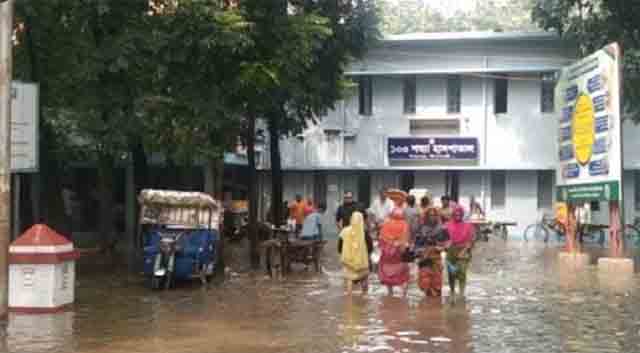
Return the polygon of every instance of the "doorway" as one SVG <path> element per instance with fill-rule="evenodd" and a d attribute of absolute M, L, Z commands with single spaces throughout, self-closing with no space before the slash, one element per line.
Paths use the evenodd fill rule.
<path fill-rule="evenodd" d="M 323 202 L 326 206 L 327 200 L 327 174 L 323 171 L 319 171 L 314 174 L 313 195 L 313 200 L 317 206 Z"/>
<path fill-rule="evenodd" d="M 358 175 L 358 200 L 364 208 L 369 208 L 370 204 L 371 196 L 371 176 L 369 172 L 360 172 Z"/>
<path fill-rule="evenodd" d="M 460 171 L 446 171 L 445 176 L 445 194 L 449 196 L 451 200 L 457 203 L 459 200 L 459 181 Z"/>
<path fill-rule="evenodd" d="M 406 171 L 401 173 L 400 178 L 400 186 L 402 191 L 408 192 L 415 187 L 415 173 L 412 171 Z"/>

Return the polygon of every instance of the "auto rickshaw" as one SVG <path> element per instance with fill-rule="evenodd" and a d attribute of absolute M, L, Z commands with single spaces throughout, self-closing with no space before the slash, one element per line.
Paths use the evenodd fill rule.
<path fill-rule="evenodd" d="M 167 289 L 173 286 L 176 281 L 198 278 L 206 285 L 208 277 L 212 276 L 221 255 L 221 244 L 219 232 L 222 217 L 220 204 L 207 194 L 196 192 L 184 192 L 164 190 L 148 190 L 142 190 L 138 198 L 141 208 L 138 228 L 143 252 L 143 271 L 153 289 L 163 288 Z"/>

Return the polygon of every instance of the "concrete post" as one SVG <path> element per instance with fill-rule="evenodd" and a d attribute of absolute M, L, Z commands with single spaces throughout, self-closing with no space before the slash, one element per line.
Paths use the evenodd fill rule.
<path fill-rule="evenodd" d="M 10 216 L 11 200 L 10 193 L 11 189 L 10 178 L 10 132 L 12 62 L 13 5 L 14 7 L 14 0 L 0 2 L 0 317 L 5 318 L 8 311 L 8 250 L 10 239 Z"/>

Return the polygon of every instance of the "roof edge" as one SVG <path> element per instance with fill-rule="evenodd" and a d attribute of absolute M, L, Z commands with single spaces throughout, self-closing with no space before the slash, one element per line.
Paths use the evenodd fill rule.
<path fill-rule="evenodd" d="M 481 31 L 479 32 L 435 32 L 431 33 L 427 32 L 410 33 L 397 35 L 388 35 L 381 39 L 381 43 L 414 42 L 435 42 L 458 41 L 489 41 L 512 40 L 563 40 L 557 33 L 543 31 L 529 32 L 503 32 Z"/>

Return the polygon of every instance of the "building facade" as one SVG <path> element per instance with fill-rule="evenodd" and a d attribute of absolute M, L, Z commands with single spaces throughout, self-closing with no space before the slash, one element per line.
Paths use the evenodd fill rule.
<path fill-rule="evenodd" d="M 282 162 L 285 173 L 285 199 L 290 200 L 297 194 L 327 202 L 329 210 L 326 216 L 327 228 L 333 228 L 333 215 L 345 191 L 352 191 L 360 202 L 368 205 L 384 185 L 405 189 L 426 188 L 436 198 L 448 193 L 465 206 L 474 195 L 491 218 L 517 221 L 518 225 L 512 232 L 520 235 L 524 228 L 552 210 L 555 197 L 555 182 L 557 113 L 554 108 L 554 76 L 560 68 L 576 60 L 575 45 L 548 33 L 447 33 L 392 36 L 385 39 L 362 60 L 353 64 L 347 72 L 358 85 L 346 98 L 302 134 L 281 142 Z M 640 129 L 631 123 L 624 123 L 625 215 L 632 218 L 635 214 L 638 177 L 634 171 L 640 168 Z M 259 163 L 263 173 L 260 186 L 262 195 L 268 199 L 270 185 L 268 153 L 263 153 Z M 604 206 L 601 212 L 594 212 L 594 222 L 608 222 Z"/>

